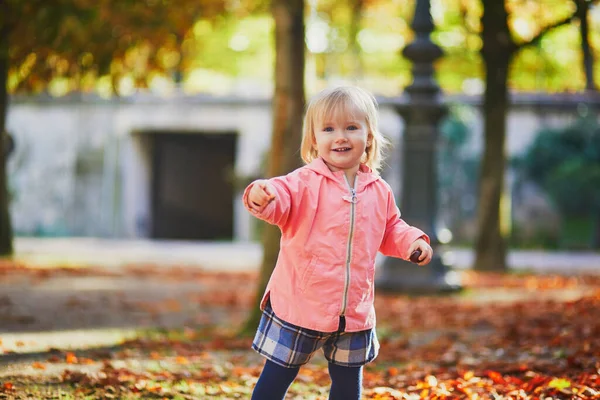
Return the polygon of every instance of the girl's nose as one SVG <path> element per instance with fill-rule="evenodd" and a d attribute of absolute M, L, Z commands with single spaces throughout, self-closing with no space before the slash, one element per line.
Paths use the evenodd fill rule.
<path fill-rule="evenodd" d="M 348 140 L 346 136 L 345 136 L 343 132 L 338 132 L 340 133 L 337 133 L 335 138 L 335 142 L 342 143 L 347 141 Z"/>

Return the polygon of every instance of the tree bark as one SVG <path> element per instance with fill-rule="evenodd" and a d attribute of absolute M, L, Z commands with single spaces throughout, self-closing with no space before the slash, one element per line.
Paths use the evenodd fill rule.
<path fill-rule="evenodd" d="M 482 35 L 483 42 L 482 55 L 486 68 L 486 84 L 483 107 L 484 125 L 484 148 L 480 172 L 477 221 L 477 233 L 475 245 L 475 258 L 473 268 L 477 270 L 506 270 L 506 245 L 500 229 L 500 201 L 503 189 L 505 166 L 506 117 L 508 109 L 508 89 L 507 84 L 509 67 L 512 56 L 513 43 L 510 34 L 508 24 L 508 15 L 503 3 L 496 0 L 484 0 L 484 13 L 482 17 L 483 30 Z"/>
<path fill-rule="evenodd" d="M 12 240 L 12 230 L 9 209 L 9 199 L 7 187 L 6 161 L 7 157 L 5 145 L 6 125 L 6 119 L 8 103 L 7 86 L 9 62 L 9 26 L 5 16 L 10 14 L 6 13 L 8 6 L 3 1 L 0 5 L 0 11 L 5 15 L 0 18 L 0 256 L 11 255 L 13 251 Z"/>
<path fill-rule="evenodd" d="M 353 0 L 351 3 L 351 17 L 349 29 L 349 42 L 348 47 L 353 58 L 351 76 L 355 78 L 361 78 L 363 74 L 363 65 L 361 57 L 361 52 L 357 37 L 360 31 L 363 11 L 364 7 L 364 0 Z"/>
<path fill-rule="evenodd" d="M 506 257 L 506 242 L 500 230 L 500 202 L 503 191 L 505 172 L 506 119 L 509 106 L 508 89 L 509 68 L 514 55 L 522 48 L 539 43 L 544 35 L 558 27 L 571 23 L 574 14 L 547 26 L 529 41 L 518 44 L 512 39 L 508 23 L 508 14 L 503 1 L 493 0 L 482 0 L 484 12 L 481 19 L 483 44 L 481 52 L 486 69 L 486 85 L 483 108 L 485 140 L 479 179 L 479 200 L 477 216 L 477 230 L 475 244 L 475 256 L 473 268 L 477 270 L 492 270 L 503 271 L 507 270 Z"/>
<path fill-rule="evenodd" d="M 304 0 L 273 0 L 271 9 L 275 22 L 275 91 L 273 99 L 273 121 L 271 147 L 268 172 L 269 177 L 284 175 L 298 167 L 302 164 L 298 150 L 300 146 L 302 131 L 302 123 L 305 104 L 304 84 L 305 52 Z M 277 260 L 281 235 L 278 227 L 265 224 L 262 240 L 263 248 L 263 260 L 260 272 L 260 276 L 252 312 L 243 329 L 243 334 L 253 334 L 257 327 L 261 316 L 261 312 L 258 306 Z"/>
<path fill-rule="evenodd" d="M 586 80 L 586 90 L 591 91 L 596 90 L 594 79 L 594 74 L 593 70 L 594 62 L 593 54 L 591 50 L 589 39 L 589 26 L 588 19 L 590 3 L 586 0 L 577 0 L 577 14 L 580 21 L 580 31 L 581 47 L 583 55 L 583 64 Z"/>

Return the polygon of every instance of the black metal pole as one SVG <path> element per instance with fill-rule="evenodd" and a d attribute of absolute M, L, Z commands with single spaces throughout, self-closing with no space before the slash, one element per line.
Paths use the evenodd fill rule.
<path fill-rule="evenodd" d="M 378 274 L 376 285 L 378 290 L 394 292 L 419 293 L 435 293 L 456 291 L 461 288 L 457 273 L 453 272 L 443 263 L 436 232 L 437 194 L 437 173 L 436 154 L 439 123 L 447 111 L 440 98 L 441 90 L 435 79 L 433 62 L 443 55 L 442 49 L 431 41 L 430 35 L 434 28 L 430 11 L 430 0 L 417 0 L 414 19 L 411 25 L 416 34 L 415 40 L 403 50 L 403 55 L 413 63 L 412 69 L 414 80 L 406 89 L 408 100 L 408 106 L 398 106 L 397 112 L 403 116 L 405 124 L 403 152 L 402 185 L 401 201 L 399 205 L 403 220 L 424 230 L 430 237 L 434 253 L 431 263 L 423 267 L 400 259 L 387 257 L 384 261 Z"/>

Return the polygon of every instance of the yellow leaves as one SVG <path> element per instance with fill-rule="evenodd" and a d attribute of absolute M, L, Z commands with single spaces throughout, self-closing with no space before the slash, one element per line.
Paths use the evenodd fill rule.
<path fill-rule="evenodd" d="M 548 387 L 552 388 L 561 389 L 569 388 L 571 386 L 571 382 L 565 379 L 559 378 L 554 378 L 548 383 Z"/>
<path fill-rule="evenodd" d="M 462 377 L 465 381 L 469 381 L 470 380 L 475 376 L 473 371 L 468 371 L 464 372 Z"/>
<path fill-rule="evenodd" d="M 208 4 L 192 0 L 180 0 L 176 5 L 166 1 L 144 2 L 124 2 L 120 0 L 110 0 L 98 2 L 75 0 L 66 0 L 52 5 L 42 2 L 35 7 L 28 7 L 26 2 L 16 2 L 18 8 L 15 13 L 22 16 L 11 31 L 10 54 L 11 72 L 23 65 L 23 74 L 47 85 L 57 76 L 76 76 L 108 64 L 113 60 L 119 59 L 129 49 L 136 48 L 138 43 L 147 42 L 152 49 L 152 59 L 157 50 L 165 46 L 171 48 L 178 53 L 165 55 L 163 71 L 177 64 L 180 49 L 172 47 L 173 35 L 183 38 L 192 28 L 198 18 L 214 16 L 224 12 L 224 2 L 212 2 Z M 17 83 L 12 85 L 13 89 L 25 89 L 32 84 L 20 78 Z M 144 72 L 161 67 L 156 62 L 146 59 Z M 48 57 L 63 60 L 59 63 L 53 62 L 46 64 Z M 40 61 L 31 64 L 31 53 Z M 138 70 L 140 63 L 135 63 Z"/>

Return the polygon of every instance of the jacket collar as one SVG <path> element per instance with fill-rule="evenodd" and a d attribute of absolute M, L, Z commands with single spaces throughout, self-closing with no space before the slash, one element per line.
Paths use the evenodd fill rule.
<path fill-rule="evenodd" d="M 343 171 L 331 171 L 322 158 L 318 157 L 308 164 L 305 167 L 323 176 L 338 182 L 345 183 L 344 175 Z M 365 164 L 361 164 L 357 173 L 358 178 L 357 182 L 358 186 L 357 189 L 358 189 L 380 179 L 380 176 L 376 174 Z"/>

